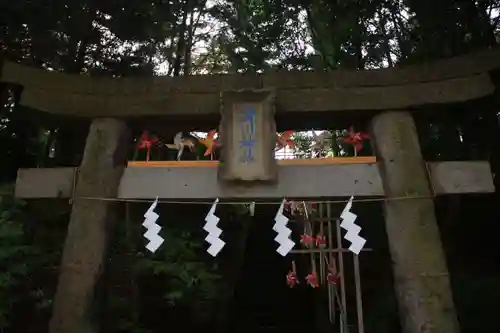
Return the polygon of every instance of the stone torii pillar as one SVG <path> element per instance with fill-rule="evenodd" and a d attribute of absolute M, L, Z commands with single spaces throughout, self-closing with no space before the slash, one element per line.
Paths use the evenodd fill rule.
<path fill-rule="evenodd" d="M 386 229 L 393 266 L 394 279 L 402 326 L 405 333 L 456 333 L 460 331 L 453 302 L 449 276 L 436 218 L 428 174 L 421 152 L 415 124 L 410 112 L 384 112 L 374 117 L 372 124 L 373 140 L 383 184 L 387 198 L 421 196 L 423 199 L 387 200 L 384 204 Z"/>
<path fill-rule="evenodd" d="M 79 170 L 70 220 L 65 242 L 58 283 L 49 330 L 50 333 L 82 333 L 94 332 L 91 322 L 90 310 L 93 302 L 95 289 L 104 265 L 107 249 L 109 230 L 114 225 L 116 202 L 96 199 L 100 198 L 116 198 L 119 184 L 127 161 L 128 139 L 129 135 L 127 125 L 120 119 L 97 119 L 92 122 L 87 139 L 82 162 Z"/>

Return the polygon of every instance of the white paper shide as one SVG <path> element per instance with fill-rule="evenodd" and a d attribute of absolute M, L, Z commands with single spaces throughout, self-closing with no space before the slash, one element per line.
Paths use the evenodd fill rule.
<path fill-rule="evenodd" d="M 205 219 L 206 222 L 203 228 L 208 234 L 204 241 L 210 244 L 207 250 L 208 253 L 215 257 L 222 249 L 225 245 L 225 242 L 219 237 L 222 233 L 222 229 L 220 229 L 217 225 L 220 219 L 216 215 L 215 217 L 215 212 L 217 204 L 219 200 L 218 197 L 211 207 Z"/>
<path fill-rule="evenodd" d="M 272 229 L 278 233 L 274 240 L 280 245 L 276 251 L 283 256 L 285 256 L 294 248 L 295 244 L 290 238 L 292 231 L 287 226 L 289 219 L 283 215 L 284 205 L 286 200 L 283 200 L 275 217 L 275 223 Z"/>
<path fill-rule="evenodd" d="M 348 202 L 341 215 L 342 222 L 339 226 L 347 231 L 344 237 L 347 240 L 351 242 L 349 250 L 357 255 L 360 253 L 366 242 L 366 240 L 359 235 L 362 228 L 354 223 L 357 217 L 358 216 L 350 211 L 352 207 L 354 197 L 351 197 Z"/>
<path fill-rule="evenodd" d="M 144 215 L 145 220 L 142 224 L 147 230 L 143 236 L 150 242 L 145 246 L 149 251 L 153 253 L 160 247 L 164 240 L 159 234 L 161 228 L 156 222 L 160 216 L 154 211 L 157 206 L 158 202 L 158 196 L 156 199 Z"/>

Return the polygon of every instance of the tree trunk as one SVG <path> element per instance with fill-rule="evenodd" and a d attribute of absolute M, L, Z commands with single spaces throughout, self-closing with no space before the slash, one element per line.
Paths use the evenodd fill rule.
<path fill-rule="evenodd" d="M 183 59 L 184 51 L 187 46 L 187 35 L 188 25 L 189 7 L 191 1 L 187 0 L 183 6 L 183 10 L 182 23 L 178 35 L 177 48 L 176 53 L 176 57 L 175 62 L 173 66 L 173 76 L 180 76 L 182 64 L 183 64 Z"/>
<path fill-rule="evenodd" d="M 79 174 L 74 202 L 66 238 L 60 271 L 60 275 L 49 329 L 49 333 L 77 333 L 94 331 L 91 322 L 90 308 L 93 302 L 95 290 L 102 268 L 107 248 L 107 240 L 110 229 L 113 225 L 115 202 L 97 199 L 101 198 L 116 198 L 119 184 L 125 165 L 127 157 L 128 131 L 124 121 L 114 119 L 95 119 L 91 125 Z"/>
<path fill-rule="evenodd" d="M 417 133 L 412 116 L 406 112 L 387 112 L 376 116 L 372 123 L 372 131 L 384 188 L 388 200 L 384 202 L 386 228 L 393 265 L 396 292 L 398 299 L 403 332 L 408 333 L 458 333 L 459 328 L 453 302 L 448 272 L 437 223 L 426 169 L 420 149 Z M 412 196 L 422 197 L 417 199 L 390 199 Z"/>

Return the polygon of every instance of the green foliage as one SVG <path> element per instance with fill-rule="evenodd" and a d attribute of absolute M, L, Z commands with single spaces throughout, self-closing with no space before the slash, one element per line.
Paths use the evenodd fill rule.
<path fill-rule="evenodd" d="M 433 1 L 429 0 L 359 1 L 281 1 L 277 0 L 219 1 L 187 0 L 144 1 L 140 0 L 66 1 L 0 0 L 0 20 L 3 24 L 1 54 L 13 61 L 60 72 L 109 77 L 148 76 L 158 73 L 174 76 L 193 73 L 256 72 L 285 68 L 327 70 L 340 68 L 363 69 L 386 67 L 450 56 L 494 45 L 500 22 L 498 11 L 500 1 Z M 217 268 L 201 259 L 203 238 L 184 224 L 173 228 L 162 229 L 166 245 L 155 256 L 143 255 L 141 231 L 133 231 L 134 237 L 122 237 L 111 261 L 122 269 L 113 271 L 107 288 L 118 292 L 111 294 L 108 311 L 113 312 L 114 329 L 123 332 L 145 332 L 140 323 L 141 305 L 135 289 L 149 297 L 155 296 L 147 284 L 159 284 L 163 301 L 174 311 L 184 307 L 193 314 L 208 314 L 222 283 Z M 0 201 L 0 328 L 10 324 L 17 305 L 25 317 L 33 304 L 46 309 L 49 304 L 60 253 L 34 239 L 32 221 L 36 216 L 23 216 L 20 204 L 7 195 Z M 14 103 L 15 90 L 4 88 L 1 92 L 0 149 L 3 153 L 0 165 L 0 177 L 12 181 L 19 167 L 37 167 L 48 157 L 49 147 L 58 144 L 47 137 L 46 128 L 57 133 L 57 125 Z M 436 125 L 436 119 L 426 119 L 419 129 L 426 158 L 459 159 L 466 157 L 458 153 L 455 125 L 449 118 Z M 467 298 L 465 315 L 492 322 L 495 314 L 476 310 L 482 308 L 495 309 L 494 303 L 483 305 L 482 301 L 494 288 L 493 277 L 485 282 L 477 275 L 459 285 L 458 299 Z M 55 139 L 66 147 L 57 151 L 55 160 L 73 161 L 82 150 L 78 143 L 71 144 L 72 131 Z M 321 153 L 330 156 L 353 156 L 352 147 L 339 140 L 346 132 L 333 131 L 330 149 Z M 56 238 L 48 225 L 37 225 L 36 230 L 58 247 L 62 246 L 65 224 L 61 224 Z M 313 154 L 311 137 L 296 135 L 297 155 L 308 158 Z M 473 143 L 482 126 L 462 119 L 460 125 L 466 141 Z M 395 308 L 382 298 L 374 312 L 384 316 Z M 38 280 L 42 266 L 48 266 L 50 279 Z M 467 329 L 477 329 L 477 320 L 461 323 Z M 494 137 L 499 128 L 494 126 L 486 135 Z M 497 148 L 482 153 L 497 155 Z M 186 219 L 183 214 L 172 217 Z"/>
<path fill-rule="evenodd" d="M 498 275 L 488 274 L 466 274 L 457 272 L 457 274 L 452 274 L 452 285 L 455 294 L 456 306 L 461 327 L 462 332 L 496 332 L 500 331 L 500 322 L 491 319 L 497 315 L 498 307 L 498 301 L 500 298 L 500 288 Z M 478 306 L 478 302 L 481 302 L 481 306 Z"/>
<path fill-rule="evenodd" d="M 9 194 L 5 194 L 0 197 L 0 328 L 8 326 L 15 307 L 18 303 L 25 299 L 26 295 L 17 292 L 26 282 L 33 270 L 33 268 L 37 266 L 36 262 L 38 257 L 41 253 L 35 246 L 31 245 L 26 232 L 22 212 L 23 202 L 16 200 Z M 35 301 L 43 301 L 43 292 L 39 291 L 31 294 Z"/>
<path fill-rule="evenodd" d="M 311 147 L 313 143 L 313 137 L 308 135 L 304 133 L 295 133 L 291 136 L 295 144 L 295 146 L 293 150 L 294 155 L 298 158 L 312 158 L 312 156 L 313 152 Z"/>
<path fill-rule="evenodd" d="M 224 28 L 217 36 L 217 41 L 210 50 L 217 48 L 226 56 L 228 70 L 234 72 L 259 72 L 265 70 L 281 68 L 296 68 L 307 69 L 311 68 L 305 45 L 297 44 L 297 38 L 308 39 L 303 19 L 300 15 L 301 8 L 281 1 L 269 0 L 263 1 L 220 1 L 210 10 L 210 14 L 220 22 Z"/>
<path fill-rule="evenodd" d="M 303 132 L 295 133 L 292 136 L 296 146 L 293 150 L 295 156 L 299 158 L 311 158 L 315 156 L 335 157 L 348 156 L 354 156 L 354 149 L 352 145 L 343 140 L 348 137 L 349 134 L 347 129 L 343 130 L 334 130 L 328 131 L 330 137 L 325 139 L 325 146 L 320 149 L 314 146 L 315 141 L 313 136 Z M 371 153 L 369 150 L 369 141 L 362 142 L 363 146 L 362 152 L 367 152 Z"/>
<path fill-rule="evenodd" d="M 2 195 L 0 203 L 0 327 L 4 327 L 8 325 L 9 320 L 14 304 L 19 300 L 14 293 L 10 293 L 17 285 L 28 273 L 28 269 L 25 257 L 32 254 L 33 250 L 31 247 L 25 245 L 25 240 L 23 226 L 16 218 L 19 212 L 19 203 L 14 202 L 8 197 Z"/>
<path fill-rule="evenodd" d="M 167 229 L 161 234 L 168 246 L 162 246 L 158 253 L 154 256 L 144 255 L 137 263 L 136 267 L 138 275 L 151 274 L 162 277 L 165 280 L 168 287 L 164 296 L 171 305 L 188 304 L 193 307 L 193 310 L 197 310 L 208 302 L 214 301 L 218 293 L 218 284 L 220 277 L 217 273 L 217 266 L 208 264 L 200 260 L 200 255 L 204 250 L 202 241 L 194 237 L 193 233 L 186 231 L 178 231 Z"/>
<path fill-rule="evenodd" d="M 163 227 L 160 234 L 164 239 L 163 245 L 153 254 L 144 248 L 143 227 L 139 224 L 132 223 L 132 218 L 119 226 L 112 251 L 110 264 L 106 271 L 108 284 L 106 312 L 108 313 L 106 328 L 108 332 L 148 332 L 147 329 L 154 331 L 165 325 L 146 322 L 142 319 L 150 311 L 166 311 L 170 313 L 187 312 L 193 323 L 203 323 L 212 316 L 216 308 L 214 305 L 218 302 L 223 281 L 216 264 L 212 258 L 207 258 L 205 251 L 204 233 L 199 230 L 200 217 L 196 210 L 190 210 L 194 213 L 177 212 L 160 205 L 157 210 L 163 218 L 159 222 Z M 164 209 L 170 213 L 160 213 Z M 152 303 L 156 309 L 151 310 Z"/>

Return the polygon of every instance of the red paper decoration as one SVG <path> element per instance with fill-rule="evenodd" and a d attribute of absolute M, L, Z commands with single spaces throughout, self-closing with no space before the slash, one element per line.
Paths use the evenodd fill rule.
<path fill-rule="evenodd" d="M 316 272 L 310 272 L 312 273 L 308 274 L 306 278 L 307 284 L 314 288 L 318 288 L 319 286 L 318 280 Z"/>
<path fill-rule="evenodd" d="M 370 136 L 368 134 L 361 132 L 355 132 L 353 127 L 351 126 L 348 133 L 348 137 L 343 139 L 344 142 L 353 145 L 354 148 L 356 153 L 361 151 L 362 149 L 362 141 L 367 140 L 365 139 L 370 139 Z"/>
<path fill-rule="evenodd" d="M 138 149 L 146 149 L 147 153 L 146 154 L 146 161 L 149 161 L 150 157 L 150 151 L 153 144 L 158 142 L 159 141 L 157 137 L 155 136 L 149 136 L 149 132 L 148 131 L 144 131 L 141 135 L 140 139 L 137 146 Z"/>
<path fill-rule="evenodd" d="M 291 288 L 292 288 L 299 283 L 298 279 L 297 278 L 295 262 L 292 262 L 292 270 L 289 271 L 286 276 L 287 285 Z"/>

